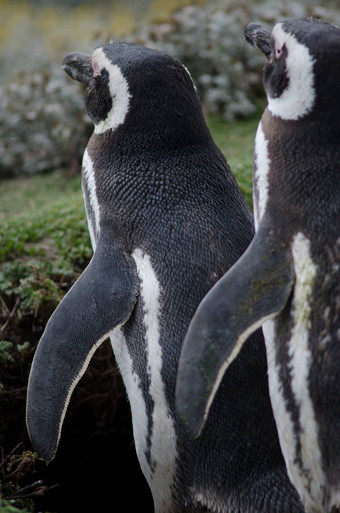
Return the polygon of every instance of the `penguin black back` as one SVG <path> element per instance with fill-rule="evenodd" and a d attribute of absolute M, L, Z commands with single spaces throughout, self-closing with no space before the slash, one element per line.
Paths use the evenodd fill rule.
<path fill-rule="evenodd" d="M 175 390 L 179 355 L 188 325 L 200 301 L 212 286 L 247 248 L 254 234 L 252 217 L 225 159 L 212 140 L 190 75 L 179 61 L 154 50 L 121 41 L 97 48 L 92 55 L 70 54 L 64 60 L 64 71 L 88 87 L 86 106 L 95 127 L 83 158 L 82 184 L 94 255 L 88 267 L 52 315 L 37 349 L 30 376 L 27 409 L 27 423 L 33 445 L 46 460 L 52 459 L 57 447 L 63 419 L 70 396 L 96 347 L 109 335 L 130 401 L 136 451 L 143 472 L 151 489 L 157 513 L 212 511 L 265 513 L 269 508 L 272 513 L 302 512 L 302 507 L 286 473 L 268 395 L 265 352 L 261 331 L 255 333 L 221 386 L 202 433 L 195 439 L 186 430 L 175 409 Z M 194 417 L 188 421 L 193 432 L 197 424 Z"/>

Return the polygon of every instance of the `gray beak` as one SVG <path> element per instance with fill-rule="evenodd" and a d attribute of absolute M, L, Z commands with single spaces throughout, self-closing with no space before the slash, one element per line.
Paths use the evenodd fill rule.
<path fill-rule="evenodd" d="M 244 33 L 246 41 L 252 46 L 258 49 L 263 52 L 267 59 L 270 60 L 272 55 L 271 34 L 271 30 L 267 27 L 262 25 L 254 24 L 249 24 L 246 28 Z"/>
<path fill-rule="evenodd" d="M 89 85 L 93 77 L 93 72 L 91 64 L 91 59 L 90 55 L 82 53 L 71 53 L 66 55 L 63 61 L 62 67 L 67 74 L 73 79 L 87 86 Z"/>

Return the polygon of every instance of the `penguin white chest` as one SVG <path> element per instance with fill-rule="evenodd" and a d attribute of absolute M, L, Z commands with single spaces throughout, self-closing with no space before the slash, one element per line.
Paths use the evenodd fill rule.
<path fill-rule="evenodd" d="M 277 423 L 281 446 L 287 465 L 288 472 L 308 510 L 312 512 L 315 505 L 322 503 L 322 497 L 324 490 L 325 478 L 322 467 L 321 454 L 318 442 L 318 429 L 315 417 L 314 409 L 309 390 L 309 376 L 312 359 L 309 343 L 309 337 L 311 325 L 311 302 L 312 290 L 317 270 L 310 254 L 310 241 L 301 233 L 297 233 L 293 240 L 292 253 L 296 280 L 291 310 L 292 327 L 289 335 L 288 346 L 288 363 L 286 363 L 290 377 L 289 385 L 280 379 L 282 363 L 276 358 L 275 343 L 275 321 L 270 321 L 263 326 L 267 350 L 269 382 L 271 399 L 274 413 Z M 293 413 L 286 402 L 284 390 L 289 386 L 292 397 L 298 416 L 298 425 L 293 417 Z"/>
<path fill-rule="evenodd" d="M 161 287 L 151 263 L 151 257 L 136 248 L 132 255 L 136 263 L 138 275 L 140 282 L 140 298 L 142 303 L 145 340 L 148 383 L 148 393 L 151 398 L 153 405 L 152 411 L 148 410 L 144 399 L 143 388 L 147 385 L 142 382 L 133 368 L 133 362 L 127 346 L 121 333 L 111 337 L 112 346 L 125 384 L 131 407 L 135 445 L 141 467 L 152 491 L 156 512 L 171 511 L 171 487 L 174 479 L 176 455 L 176 437 L 173 418 L 166 400 L 165 389 L 161 371 L 164 364 L 164 357 L 160 340 L 160 318 L 162 314 L 160 304 Z"/>

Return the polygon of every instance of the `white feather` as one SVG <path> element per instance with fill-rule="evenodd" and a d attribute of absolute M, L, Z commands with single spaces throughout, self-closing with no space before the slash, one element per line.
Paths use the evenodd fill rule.
<path fill-rule="evenodd" d="M 105 119 L 96 124 L 94 132 L 97 134 L 101 134 L 110 129 L 114 130 L 120 125 L 124 123 L 126 115 L 129 109 L 131 94 L 130 95 L 128 84 L 119 67 L 113 64 L 106 56 L 102 48 L 97 48 L 92 55 L 92 66 L 96 73 L 100 73 L 105 68 L 109 74 L 109 88 L 112 100 L 112 107 Z"/>
<path fill-rule="evenodd" d="M 111 336 L 111 344 L 114 352 L 115 358 L 122 376 L 131 407 L 132 415 L 133 432 L 136 451 L 141 468 L 147 480 L 150 481 L 151 477 L 150 469 L 147 462 L 145 454 L 145 443 L 147 435 L 147 416 L 146 407 L 142 391 L 142 386 L 139 377 L 133 369 L 133 363 L 128 350 L 127 344 L 121 329 L 117 329 Z"/>
<path fill-rule="evenodd" d="M 321 453 L 318 442 L 318 430 L 308 385 L 308 381 L 312 357 L 308 344 L 311 321 L 311 303 L 312 289 L 317 271 L 317 268 L 310 256 L 310 242 L 301 232 L 294 237 L 292 248 L 294 267 L 296 277 L 292 307 L 293 327 L 289 347 L 289 352 L 291 359 L 292 381 L 292 390 L 299 409 L 300 424 L 302 432 L 300 438 L 302 452 L 303 470 L 299 470 L 299 477 L 294 483 L 303 500 L 306 508 L 312 508 L 314 501 L 318 504 L 322 503 L 325 480 L 325 476 L 322 469 L 322 462 Z"/>
<path fill-rule="evenodd" d="M 257 229 L 265 211 L 268 199 L 268 178 L 271 160 L 270 160 L 268 150 L 268 141 L 265 137 L 262 127 L 262 123 L 260 122 L 256 133 L 255 142 L 254 160 L 255 165 L 254 167 L 255 171 L 254 178 L 254 213 L 255 229 Z"/>
<path fill-rule="evenodd" d="M 87 149 L 86 149 L 83 156 L 82 167 L 82 185 L 84 198 L 86 207 L 88 201 L 90 207 L 94 214 L 94 220 L 88 211 L 87 214 L 88 226 L 93 250 L 95 250 L 97 237 L 98 239 L 100 224 L 100 209 L 98 200 L 97 195 L 95 177 L 93 163 L 90 157 Z M 87 197 L 87 190 L 89 194 Z"/>
<path fill-rule="evenodd" d="M 296 120 L 304 116 L 310 112 L 315 102 L 314 73 L 313 69 L 315 60 L 309 51 L 308 47 L 298 41 L 293 34 L 285 32 L 282 23 L 277 23 L 274 27 L 272 32 L 275 42 L 275 48 L 282 48 L 285 44 L 288 54 L 286 60 L 286 68 L 289 81 L 288 85 L 280 97 L 274 99 L 268 95 L 268 107 L 272 114 L 286 120 Z"/>
<path fill-rule="evenodd" d="M 262 327 L 266 345 L 268 368 L 268 378 L 270 397 L 274 415 L 276 421 L 279 438 L 282 451 L 287 468 L 289 478 L 294 484 L 299 478 L 299 468 L 294 464 L 295 458 L 295 450 L 296 438 L 294 430 L 294 426 L 289 412 L 286 405 L 286 401 L 283 392 L 283 388 L 279 378 L 280 366 L 276 363 L 275 344 L 275 318 L 264 323 Z"/>
<path fill-rule="evenodd" d="M 152 491 L 156 513 L 165 513 L 171 510 L 172 497 L 171 486 L 174 478 L 176 462 L 176 436 L 173 419 L 169 410 L 165 395 L 165 389 L 161 374 L 164 356 L 160 342 L 160 334 L 159 321 L 161 314 L 160 301 L 161 287 L 153 268 L 150 256 L 144 253 L 139 249 L 135 249 L 132 255 L 136 263 L 138 275 L 140 280 L 140 287 L 144 316 L 144 323 L 146 332 L 147 354 L 147 367 L 150 383 L 149 392 L 154 402 L 153 417 L 153 427 L 151 443 L 151 458 L 156 464 L 149 484 Z"/>

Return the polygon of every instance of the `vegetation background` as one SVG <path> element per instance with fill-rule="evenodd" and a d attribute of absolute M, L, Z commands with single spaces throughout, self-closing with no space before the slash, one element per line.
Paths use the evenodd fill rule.
<path fill-rule="evenodd" d="M 74 51 L 90 52 L 97 46 L 110 40 L 126 39 L 156 47 L 179 58 L 189 68 L 197 85 L 209 127 L 217 144 L 223 151 L 251 208 L 253 142 L 258 121 L 265 105 L 261 79 L 264 57 L 244 43 L 243 30 L 248 23 L 257 21 L 271 25 L 277 20 L 312 15 L 340 25 L 340 16 L 336 1 L 300 1 L 218 0 L 213 1 L 161 0 L 83 0 L 0 0 L 0 364 L 0 513 L 31 512 L 51 512 L 120 510 L 122 500 L 126 511 L 151 512 L 152 508 L 150 493 L 139 468 L 134 451 L 129 408 L 122 383 L 108 341 L 99 348 L 71 400 L 56 458 L 47 467 L 32 451 L 25 428 L 25 398 L 28 374 L 35 348 L 48 319 L 60 300 L 88 263 L 92 255 L 80 186 L 81 157 L 92 128 L 83 108 L 83 90 L 62 72 L 61 63 L 65 54 Z"/>

